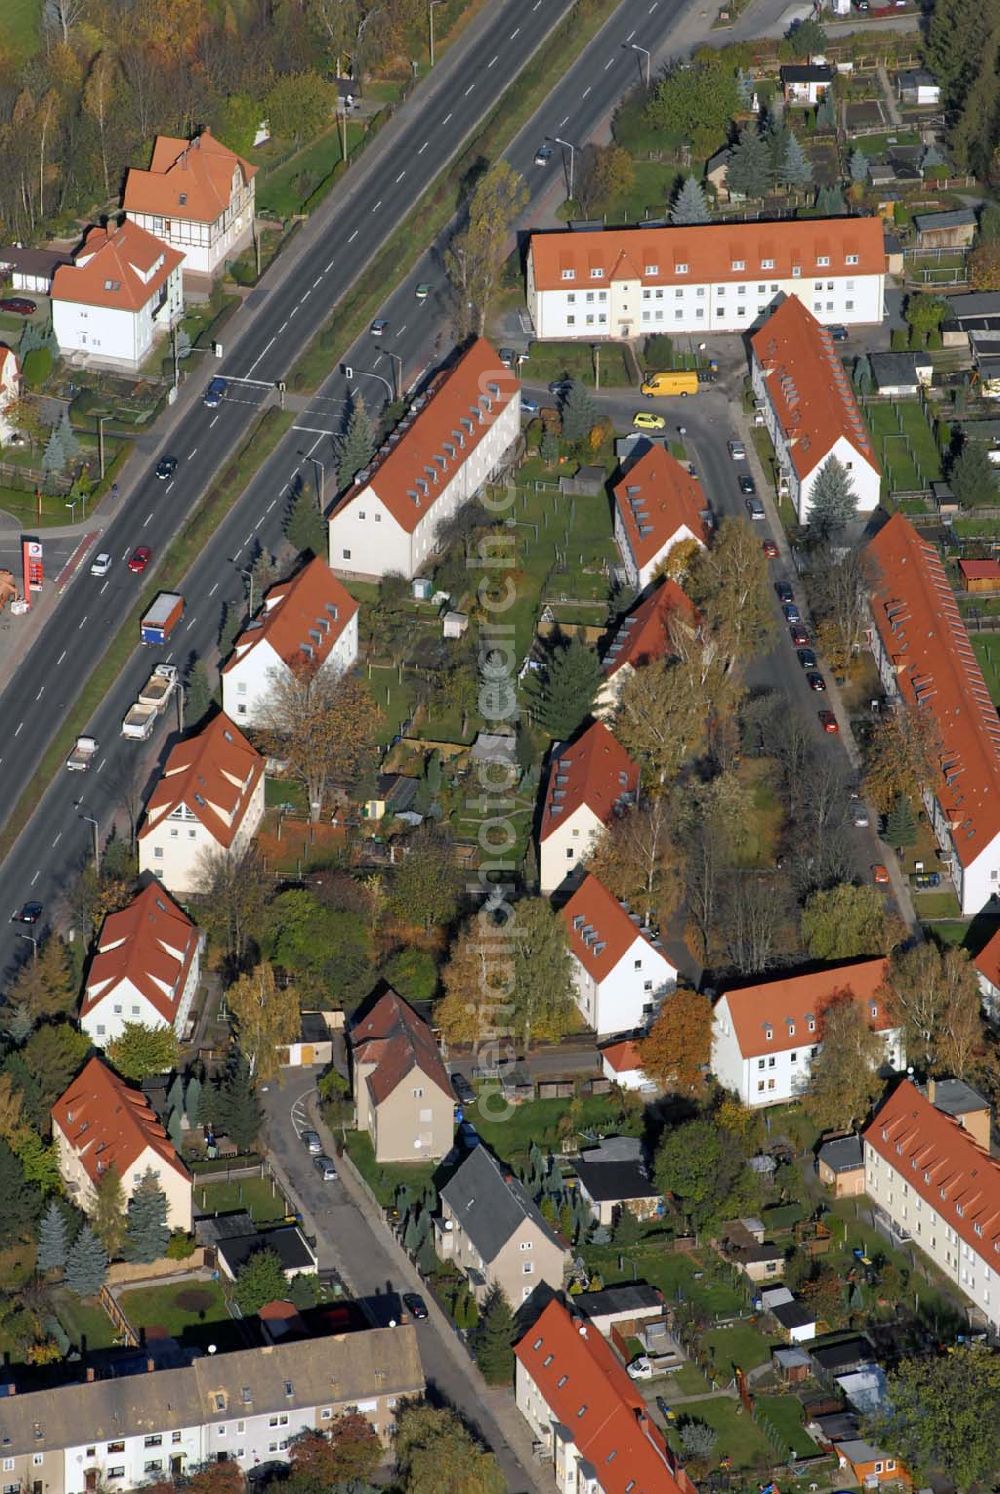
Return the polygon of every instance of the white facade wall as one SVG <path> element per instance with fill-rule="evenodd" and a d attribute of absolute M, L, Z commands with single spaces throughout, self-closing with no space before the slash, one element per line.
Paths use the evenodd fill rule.
<path fill-rule="evenodd" d="M 573 284 L 540 291 L 534 285 L 533 262 L 529 254 L 526 302 L 539 340 L 579 338 L 592 342 L 604 338 L 635 338 L 657 332 L 672 334 L 742 332 L 759 324 L 781 296 L 797 296 L 822 324 L 878 324 L 883 317 L 884 275 L 823 271 L 823 276 L 773 280 L 753 276 L 744 281 L 719 283 L 672 279 L 655 286 L 643 286 L 638 279 Z M 698 274 L 698 265 L 691 265 L 692 278 Z"/>
<path fill-rule="evenodd" d="M 348 497 L 329 517 L 330 565 L 334 573 L 379 578 L 394 571 L 410 579 L 422 573 L 434 551 L 438 528 L 476 495 L 501 464 L 520 431 L 520 392 L 513 396 L 438 495 L 433 488 L 425 501 L 431 505 L 412 532 L 405 531 L 378 497 L 379 474 L 376 469 L 370 482 Z"/>
<path fill-rule="evenodd" d="M 153 1171 L 167 1199 L 167 1221 L 170 1228 L 190 1232 L 192 1225 L 192 1184 L 190 1178 L 165 1162 L 161 1154 L 148 1146 L 128 1171 L 120 1177 L 126 1202 L 141 1182 L 147 1170 Z M 57 1147 L 60 1174 L 67 1186 L 68 1191 L 86 1212 L 94 1201 L 94 1185 L 79 1154 L 58 1124 L 54 1123 L 53 1134 Z"/>
<path fill-rule="evenodd" d="M 234 168 L 231 201 L 225 211 L 211 224 L 186 219 L 128 210 L 126 216 L 153 235 L 185 255 L 184 267 L 185 272 L 213 275 L 224 266 L 226 258 L 235 258 L 250 240 L 255 211 L 255 177 L 243 186 L 240 168 Z"/>
<path fill-rule="evenodd" d="M 520 1361 L 515 1360 L 515 1396 L 517 1408 L 545 1449 L 546 1455 L 559 1494 L 601 1494 L 602 1487 L 597 1478 L 588 1476 L 593 1471 L 580 1452 L 567 1429 L 556 1421 L 539 1389 Z"/>
<path fill-rule="evenodd" d="M 549 896 L 587 858 L 605 827 L 603 821 L 586 805 L 581 805 L 567 820 L 558 819 L 548 835 L 540 844 L 539 864 L 541 892 Z"/>
<path fill-rule="evenodd" d="M 222 675 L 223 711 L 240 727 L 259 724 L 263 707 L 273 687 L 273 671 L 285 675 L 290 674 L 289 666 L 276 652 L 266 639 L 261 639 L 227 667 Z M 354 613 L 318 672 L 340 674 L 354 665 L 358 651 L 358 612 Z"/>
<path fill-rule="evenodd" d="M 637 563 L 628 532 L 619 507 L 616 502 L 614 520 L 614 538 L 631 586 L 638 591 L 643 591 L 653 579 L 659 567 L 674 547 L 684 541 L 694 539 L 701 547 L 702 541 L 686 524 L 682 524 L 641 568 Z"/>
<path fill-rule="evenodd" d="M 577 1004 L 582 1016 L 599 1037 L 645 1029 L 655 1017 L 665 994 L 676 985 L 677 970 L 646 940 L 638 935 L 626 953 L 600 982 L 595 980 L 576 956 L 572 955 L 573 973 Z"/>
<path fill-rule="evenodd" d="M 200 885 L 201 869 L 200 859 L 204 852 L 226 850 L 197 818 L 183 805 L 139 837 L 139 870 L 152 872 L 172 894 L 184 895 L 196 891 Z M 265 778 L 262 774 L 246 806 L 241 823 L 228 850 L 233 859 L 239 859 L 245 852 L 262 819 L 264 811 Z"/>
<path fill-rule="evenodd" d="M 992 1260 L 980 1255 L 913 1189 L 905 1173 L 896 1171 L 866 1139 L 863 1144 L 866 1192 L 873 1202 L 883 1209 L 897 1227 L 911 1236 L 913 1242 L 982 1312 L 993 1329 L 1000 1329 L 1000 1255 L 992 1255 Z"/>
<path fill-rule="evenodd" d="M 188 1018 L 200 977 L 200 960 L 206 937 L 201 934 L 181 993 L 176 1015 L 172 1024 L 168 1024 L 154 1004 L 127 978 L 108 989 L 98 1002 L 80 1019 L 80 1025 L 97 1048 L 105 1048 L 119 1036 L 127 1023 L 138 1023 L 157 1029 L 170 1025 L 180 1035 Z"/>
<path fill-rule="evenodd" d="M 53 330 L 62 355 L 81 353 L 93 361 L 121 364 L 137 369 L 146 358 L 157 339 L 165 335 L 183 311 L 181 268 L 177 267 L 168 277 L 162 302 L 159 291 L 138 311 L 93 306 L 52 298 Z"/>

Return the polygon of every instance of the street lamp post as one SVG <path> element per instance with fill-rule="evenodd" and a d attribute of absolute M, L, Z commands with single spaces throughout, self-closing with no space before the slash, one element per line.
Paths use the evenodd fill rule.
<path fill-rule="evenodd" d="M 254 579 L 252 570 L 240 566 L 234 558 L 229 558 L 229 562 L 249 582 L 249 613 L 252 618 L 254 610 L 253 606 L 254 594 Z"/>
<path fill-rule="evenodd" d="M 105 474 L 105 453 L 103 431 L 103 422 L 112 416 L 110 411 L 96 416 L 98 428 L 100 476 L 103 481 Z"/>
<path fill-rule="evenodd" d="M 402 397 L 402 360 L 401 356 L 386 350 L 388 357 L 393 361 L 393 380 L 395 387 L 395 398 L 398 402 Z"/>
<path fill-rule="evenodd" d="M 570 151 L 569 184 L 569 197 L 572 201 L 574 194 L 575 146 L 569 142 L 559 137 L 553 137 L 554 142 L 559 144 Z"/>
<path fill-rule="evenodd" d="M 325 464 L 317 457 L 310 455 L 309 459 L 318 470 L 318 479 L 316 486 L 318 504 L 320 513 L 323 512 L 325 504 Z"/>
<path fill-rule="evenodd" d="M 96 876 L 100 878 L 101 857 L 99 833 L 99 823 L 97 819 L 87 814 L 79 814 L 78 817 L 82 820 L 87 822 L 91 825 L 93 833 L 93 845 Z"/>
<path fill-rule="evenodd" d="M 429 28 L 429 56 L 431 69 L 435 64 L 435 40 L 433 11 L 436 5 L 441 4 L 443 0 L 429 0 L 428 6 Z"/>
<path fill-rule="evenodd" d="M 19 931 L 19 937 L 29 941 L 32 945 L 33 949 L 33 962 L 37 960 L 38 946 L 38 941 L 36 937 L 30 934 L 24 933 Z"/>
<path fill-rule="evenodd" d="M 630 41 L 627 45 L 633 50 L 643 55 L 644 61 L 645 85 L 647 90 L 650 88 L 651 55 L 650 50 Z"/>

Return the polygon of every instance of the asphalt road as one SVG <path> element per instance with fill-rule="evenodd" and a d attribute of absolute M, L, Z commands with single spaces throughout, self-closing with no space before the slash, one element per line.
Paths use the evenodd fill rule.
<path fill-rule="evenodd" d="M 126 569 L 127 556 L 138 543 L 162 550 L 188 506 L 241 436 L 268 388 L 283 374 L 343 283 L 372 255 L 375 224 L 394 222 L 433 172 L 429 164 L 488 104 L 511 74 L 516 49 L 560 0 L 508 0 L 468 69 L 465 94 L 441 101 L 433 122 L 422 120 L 394 153 L 394 167 L 349 195 L 335 226 L 298 263 L 295 281 L 245 304 L 254 319 L 234 359 L 204 372 L 264 383 L 234 383 L 220 409 L 195 408 L 172 450 L 180 462 L 172 482 L 159 483 L 150 471 L 94 547 L 111 551 L 115 563 L 107 580 L 91 579 L 84 564 L 51 622 L 0 699 L 0 818 L 10 812 L 59 722 L 76 697 L 99 639 L 105 642 L 136 595 L 136 580 Z M 104 829 L 121 809 L 121 781 L 131 778 L 138 748 L 119 737 L 120 722 L 153 664 L 164 658 L 185 665 L 192 654 L 207 656 L 215 648 L 223 604 L 244 594 L 237 565 L 245 565 L 257 544 L 274 550 L 280 542 L 290 483 L 315 480 L 315 461 L 323 463 L 332 483 L 333 442 L 350 389 L 340 369 L 349 364 L 372 409 L 382 406 L 392 392 L 393 354 L 401 360 L 403 387 L 411 387 L 452 345 L 449 302 L 437 244 L 380 310 L 390 326 L 380 341 L 365 334 L 350 350 L 225 520 L 182 584 L 188 611 L 167 649 L 137 649 L 87 727 L 103 746 L 97 763 L 86 775 L 58 774 L 0 871 L 0 921 L 29 899 L 44 902 L 47 921 L 90 851 L 92 831 L 80 814 L 95 817 Z M 507 159 L 525 175 L 534 199 L 550 189 L 557 159 L 543 170 L 532 166 L 536 145 L 547 135 L 583 142 L 634 79 L 638 56 L 630 42 L 656 49 L 682 9 L 681 0 L 625 0 L 514 142 Z M 16 925 L 0 922 L 0 973 L 28 952 Z M 423 280 L 435 286 L 428 300 L 417 303 L 414 287 Z"/>

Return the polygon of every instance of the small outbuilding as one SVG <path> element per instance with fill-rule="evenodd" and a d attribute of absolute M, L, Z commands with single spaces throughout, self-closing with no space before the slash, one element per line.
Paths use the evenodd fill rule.
<path fill-rule="evenodd" d="M 838 1138 L 824 1143 L 817 1155 L 817 1171 L 820 1182 L 833 1189 L 835 1198 L 860 1196 L 864 1191 L 865 1182 L 862 1141 L 858 1135 Z"/>
<path fill-rule="evenodd" d="M 922 68 L 899 72 L 897 79 L 897 92 L 900 101 L 906 104 L 924 107 L 936 107 L 940 105 L 940 86 L 930 71 Z"/>
<path fill-rule="evenodd" d="M 905 351 L 901 352 L 878 352 L 869 354 L 869 363 L 877 392 L 881 395 L 895 397 L 913 397 L 917 395 L 921 387 L 930 388 L 933 375 L 933 365 L 929 356 L 923 353 Z"/>
<path fill-rule="evenodd" d="M 964 590 L 971 594 L 991 594 L 1000 592 L 1000 562 L 993 560 L 963 560 L 959 560 L 959 570 L 962 577 Z"/>
<path fill-rule="evenodd" d="M 963 248 L 971 246 L 977 230 L 977 216 L 974 209 L 966 208 L 931 213 L 915 214 L 913 220 L 919 249 L 946 248 Z"/>

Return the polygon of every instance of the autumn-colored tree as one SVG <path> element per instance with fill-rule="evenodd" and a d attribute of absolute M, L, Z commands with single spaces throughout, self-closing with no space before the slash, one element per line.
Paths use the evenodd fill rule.
<path fill-rule="evenodd" d="M 527 203 L 529 191 L 523 178 L 501 159 L 482 176 L 472 191 L 465 214 L 465 224 L 455 236 L 445 254 L 445 268 L 456 294 L 459 336 L 474 332 L 483 335 L 489 309 L 506 259 L 508 234 Z"/>
<path fill-rule="evenodd" d="M 353 675 L 341 675 L 302 664 L 292 671 L 272 671 L 270 687 L 262 708 L 262 732 L 269 751 L 286 761 L 289 776 L 300 783 L 307 793 L 311 819 L 318 821 L 331 788 L 351 789 L 375 766 L 377 732 L 381 714 L 364 682 Z"/>
<path fill-rule="evenodd" d="M 808 1087 L 804 1101 L 808 1113 L 821 1130 L 839 1130 L 856 1127 L 865 1121 L 884 1085 L 877 1070 L 885 1058 L 885 1040 L 869 1026 L 864 1003 L 859 1002 L 849 988 L 835 994 L 822 1012 L 822 1041 L 819 1052 L 811 1062 Z"/>
<path fill-rule="evenodd" d="M 976 291 L 992 291 L 1000 289 L 1000 240 L 981 241 L 967 256 L 966 267 L 972 289 Z"/>
<path fill-rule="evenodd" d="M 435 1009 L 435 1023 L 441 1026 L 449 1041 L 475 1041 L 496 1033 L 516 1034 L 526 1047 L 535 1039 L 561 1037 L 567 1029 L 574 1011 L 571 957 L 564 923 L 545 898 L 519 900 L 503 924 L 484 911 L 468 924 L 453 948 L 452 956 L 442 975 L 446 993 Z"/>
<path fill-rule="evenodd" d="M 487 919 L 485 928 L 480 914 L 467 924 L 452 945 L 449 959 L 441 974 L 445 994 L 434 1008 L 434 1022 L 449 1044 L 474 1043 L 486 1036 L 489 1031 L 503 1025 L 502 1014 L 509 996 L 512 968 L 510 955 Z"/>
<path fill-rule="evenodd" d="M 815 892 L 808 899 L 801 915 L 801 935 L 811 957 L 818 960 L 844 960 L 862 956 L 887 955 L 904 938 L 905 930 L 899 920 L 888 911 L 885 899 L 875 886 L 858 886 L 846 883 Z"/>
<path fill-rule="evenodd" d="M 981 1068 L 985 1051 L 985 1032 L 977 976 L 966 950 L 953 947 L 943 951 L 931 942 L 924 942 L 897 952 L 890 963 L 886 993 L 903 1026 L 907 1059 L 930 1072 L 967 1078 Z"/>
<path fill-rule="evenodd" d="M 224 1462 L 213 1461 L 185 1476 L 184 1483 L 185 1489 L 195 1494 L 242 1494 L 246 1487 L 246 1478 L 238 1463 L 231 1459 Z"/>
<path fill-rule="evenodd" d="M 932 712 L 901 705 L 880 718 L 869 740 L 865 766 L 865 787 L 867 795 L 881 814 L 888 814 L 899 796 L 914 802 L 919 801 L 922 790 L 936 781 L 937 765 L 940 759 L 940 736 Z"/>
<path fill-rule="evenodd" d="M 681 862 L 672 836 L 673 820 L 669 796 L 659 795 L 630 806 L 612 820 L 597 842 L 588 859 L 588 868 L 620 900 L 626 902 L 648 922 L 657 922 L 662 928 L 676 908 L 682 895 Z"/>
<path fill-rule="evenodd" d="M 368 1479 L 381 1462 L 383 1454 L 380 1442 L 368 1419 L 358 1412 L 346 1412 L 335 1418 L 323 1433 L 307 1431 L 292 1441 L 290 1448 L 291 1476 L 288 1481 L 298 1494 L 325 1494 L 333 1485 Z"/>
<path fill-rule="evenodd" d="M 106 1052 L 109 1060 L 123 1077 L 139 1081 L 153 1074 L 169 1073 L 177 1063 L 178 1039 L 174 1029 L 167 1027 L 158 1027 L 136 1022 L 127 1022 L 118 1036 L 107 1045 Z"/>
<path fill-rule="evenodd" d="M 90 1212 L 91 1227 L 110 1259 L 119 1255 L 124 1243 L 127 1227 L 126 1198 L 118 1170 L 113 1164 L 103 1172 L 94 1190 L 94 1202 Z"/>
<path fill-rule="evenodd" d="M 6 1142 L 17 1155 L 20 1144 L 26 1133 L 31 1134 L 24 1120 L 23 1111 L 24 1100 L 23 1093 L 9 1073 L 2 1073 L 0 1077 L 0 1139 Z"/>
<path fill-rule="evenodd" d="M 260 933 L 271 882 L 256 846 L 252 846 L 241 856 L 235 856 L 223 850 L 204 849 L 197 862 L 198 888 L 194 898 L 199 923 L 222 947 L 232 962 L 238 964 L 245 959 L 250 942 Z"/>
<path fill-rule="evenodd" d="M 640 1043 L 640 1058 L 643 1071 L 667 1089 L 686 1094 L 698 1094 L 705 1087 L 703 1070 L 709 1061 L 711 1045 L 712 1007 L 709 997 L 692 990 L 680 989 L 666 998 L 648 1034 Z"/>
<path fill-rule="evenodd" d="M 699 693 L 694 669 L 676 659 L 661 658 L 632 673 L 623 688 L 616 711 L 614 731 L 626 750 L 643 764 L 645 779 L 651 792 L 660 790 L 675 779 L 682 765 L 698 752 L 705 740 L 706 719 L 705 702 Z"/>
<path fill-rule="evenodd" d="M 757 535 L 749 522 L 742 518 L 727 517 L 722 520 L 712 545 L 700 552 L 692 566 L 688 589 L 692 599 L 702 612 L 705 627 L 710 633 L 728 671 L 760 650 L 774 631 L 774 624 L 767 563 Z"/>
<path fill-rule="evenodd" d="M 34 1023 L 48 1018 L 70 1014 L 76 1005 L 76 996 L 67 947 L 58 935 L 50 935 L 39 947 L 37 955 L 23 966 L 7 992 L 7 1003 L 26 1012 Z"/>
<path fill-rule="evenodd" d="M 280 986 L 276 983 L 273 967 L 264 961 L 242 975 L 226 992 L 226 1004 L 236 1024 L 240 1049 L 247 1057 L 254 1077 L 259 1080 L 269 1079 L 277 1072 L 280 1062 L 280 1048 L 298 1040 L 301 1032 L 301 1016 L 298 992 L 292 985 Z"/>
<path fill-rule="evenodd" d="M 613 143 L 605 146 L 590 146 L 586 148 L 575 186 L 576 200 L 585 217 L 602 212 L 616 199 L 627 195 L 634 183 L 635 173 L 631 154 L 622 147 Z"/>
<path fill-rule="evenodd" d="M 662 575 L 674 580 L 683 587 L 687 582 L 696 559 L 703 548 L 694 537 L 676 542 L 656 568 L 654 576 Z"/>

